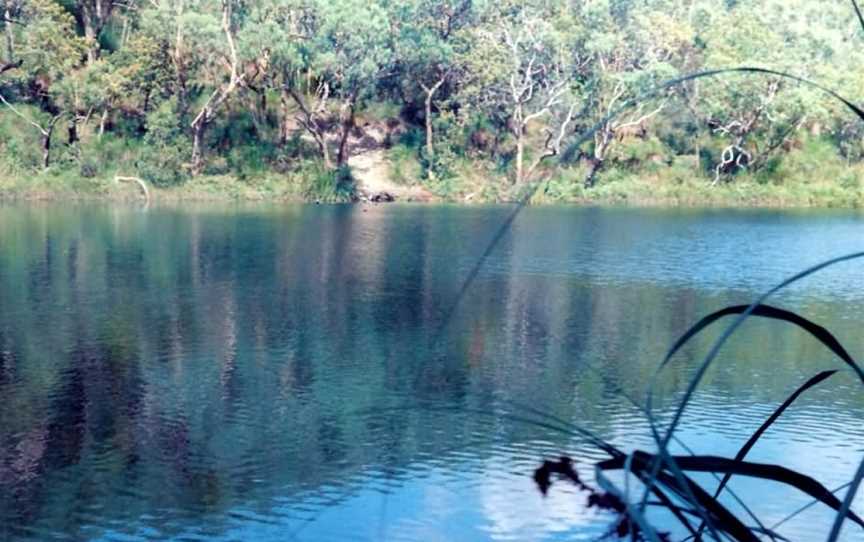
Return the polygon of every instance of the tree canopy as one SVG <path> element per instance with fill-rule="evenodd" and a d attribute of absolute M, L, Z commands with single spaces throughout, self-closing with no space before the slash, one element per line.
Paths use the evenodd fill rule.
<path fill-rule="evenodd" d="M 10 171 L 79 167 L 82 173 L 107 163 L 130 170 L 157 185 L 176 184 L 200 174 L 229 174 L 241 179 L 252 170 L 288 175 L 314 163 L 336 183 L 352 155 L 378 145 L 412 156 L 418 166 L 416 181 L 433 187 L 465 173 L 465 162 L 484 163 L 489 183 L 504 195 L 556 168 L 579 169 L 571 181 L 590 188 L 601 182 L 605 171 L 686 164 L 707 183 L 733 183 L 738 174 L 775 170 L 782 157 L 815 137 L 847 161 L 861 161 L 863 128 L 826 94 L 789 79 L 752 73 L 689 81 L 649 99 L 639 98 L 663 81 L 698 71 L 743 66 L 765 67 L 816 81 L 855 101 L 862 87 L 862 32 L 850 4 L 799 0 L 689 0 L 492 1 L 482 0 L 123 0 L 3 0 L 2 6 L 5 41 L 0 89 L 6 128 L 0 136 Z M 597 131 L 576 149 L 564 150 L 591 127 Z M 105 158 L 108 143 L 127 149 Z M 634 107 L 617 112 L 625 101 Z"/>

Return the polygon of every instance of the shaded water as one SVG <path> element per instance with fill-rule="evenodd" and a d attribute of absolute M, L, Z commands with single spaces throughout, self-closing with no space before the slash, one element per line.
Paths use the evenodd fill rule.
<path fill-rule="evenodd" d="M 609 517 L 583 507 L 584 495 L 560 484 L 543 500 L 529 477 L 542 458 L 567 453 L 586 462 L 601 456 L 580 440 L 528 423 L 526 405 L 586 427 L 626 449 L 651 447 L 644 418 L 622 394 L 642 401 L 648 381 L 668 345 L 697 318 L 726 304 L 748 302 L 760 291 L 812 263 L 864 247 L 862 216 L 846 213 L 613 210 L 570 208 L 527 209 L 498 246 L 438 342 L 434 338 L 465 277 L 510 208 L 421 207 L 390 205 L 177 210 L 87 206 L 0 206 L 0 540 L 593 540 L 607 530 Z M 680 435 L 696 452 L 731 455 L 786 395 L 817 371 L 840 365 L 803 333 L 766 321 L 754 321 L 732 340 L 686 414 Z M 832 488 L 847 481 L 864 452 L 861 392 L 845 371 L 802 398 L 749 455 L 804 470 Z M 785 292 L 775 302 L 828 326 L 854 356 L 864 357 L 862 262 L 835 267 Z M 780 486 L 732 481 L 768 525 L 807 501 Z M 663 379 L 660 414 L 668 413 L 716 331 L 687 347 Z M 779 531 L 795 539 L 820 539 L 833 515 L 815 507 Z M 863 538 L 850 524 L 844 532 L 849 541 Z"/>

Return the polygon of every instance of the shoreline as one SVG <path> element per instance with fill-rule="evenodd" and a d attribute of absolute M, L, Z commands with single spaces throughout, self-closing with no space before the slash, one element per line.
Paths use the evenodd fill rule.
<path fill-rule="evenodd" d="M 658 187 L 642 181 L 631 182 L 623 186 L 612 184 L 581 191 L 574 197 L 549 197 L 541 186 L 529 202 L 530 207 L 563 206 L 629 208 L 700 208 L 723 209 L 841 209 L 854 210 L 864 208 L 864 194 L 856 190 L 845 190 L 835 187 L 828 191 L 818 184 L 804 191 L 797 187 L 784 191 L 775 186 L 768 187 L 751 183 L 737 185 L 701 186 L 695 180 L 690 186 L 676 187 Z M 305 197 L 294 190 L 291 182 L 282 182 L 279 190 L 233 180 L 212 185 L 212 179 L 205 179 L 206 190 L 199 184 L 167 188 L 149 186 L 149 201 L 135 185 L 116 186 L 111 183 L 89 184 L 85 189 L 62 186 L 45 187 L 42 183 L 31 188 L 22 187 L 23 180 L 18 179 L 11 188 L 0 180 L 0 204 L 18 203 L 97 202 L 131 204 L 137 203 L 154 205 L 175 204 L 237 203 L 264 204 L 366 204 L 385 205 L 390 202 L 374 203 L 364 199 L 327 201 L 313 197 Z M 518 203 L 515 198 L 491 197 L 472 197 L 468 202 L 462 197 L 443 197 L 436 195 L 430 198 L 414 199 L 396 199 L 395 203 L 417 205 L 451 205 L 468 207 L 499 204 L 504 205 Z"/>

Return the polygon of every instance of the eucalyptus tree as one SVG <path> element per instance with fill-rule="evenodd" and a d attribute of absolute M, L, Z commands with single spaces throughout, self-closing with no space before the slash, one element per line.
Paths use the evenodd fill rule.
<path fill-rule="evenodd" d="M 311 60 L 312 49 L 310 45 L 320 20 L 315 11 L 315 6 L 304 0 L 261 0 L 252 7 L 248 16 L 248 21 L 238 36 L 241 52 L 247 71 L 246 85 L 259 96 L 259 110 L 263 113 L 266 109 L 266 95 L 273 90 L 280 95 L 281 109 L 279 135 L 282 145 L 291 137 L 292 126 L 292 102 L 299 110 L 296 120 L 316 143 L 326 168 L 332 168 L 326 128 L 327 103 L 330 97 L 330 85 L 322 79 L 313 83 Z"/>
<path fill-rule="evenodd" d="M 373 97 L 380 81 L 395 72 L 390 18 L 386 2 L 354 0 L 265 0 L 249 11 L 249 23 L 240 35 L 244 50 L 266 50 L 266 65 L 259 62 L 249 69 L 264 87 L 278 88 L 282 94 L 283 108 L 282 139 L 287 139 L 289 102 L 293 102 L 299 110 L 297 121 L 316 143 L 325 167 L 329 169 L 344 165 L 348 159 L 348 143 L 358 106 Z M 328 126 L 330 117 L 335 115 L 338 119 L 338 134 L 336 138 L 336 160 L 332 158 Z M 244 83 L 248 86 L 249 78 L 244 78 Z"/>
<path fill-rule="evenodd" d="M 203 168 L 204 136 L 207 128 L 220 112 L 228 98 L 242 87 L 245 76 L 241 71 L 234 35 L 236 31 L 235 22 L 235 0 L 222 0 L 219 25 L 222 35 L 213 32 L 215 16 L 208 13 L 202 13 L 198 15 L 211 16 L 202 21 L 201 29 L 205 29 L 204 37 L 207 42 L 205 46 L 214 47 L 221 53 L 207 59 L 202 65 L 202 73 L 215 88 L 200 107 L 190 124 L 192 132 L 192 147 L 191 168 L 192 174 L 199 174 Z"/>
<path fill-rule="evenodd" d="M 433 108 L 436 97 L 446 85 L 456 86 L 465 69 L 464 59 L 470 52 L 470 40 L 466 34 L 467 27 L 476 22 L 479 9 L 472 0 L 459 0 L 455 2 L 427 2 L 420 0 L 404 0 L 392 3 L 391 8 L 395 29 L 395 50 L 405 83 L 409 86 L 419 87 L 422 91 L 424 110 L 425 140 L 425 155 L 430 161 L 434 156 Z"/>
<path fill-rule="evenodd" d="M 87 53 L 87 62 L 90 66 L 99 58 L 101 49 L 100 40 L 103 31 L 109 23 L 116 9 L 122 7 L 128 7 L 128 3 L 115 0 L 76 0 L 74 6 L 83 29 Z"/>
<path fill-rule="evenodd" d="M 545 157 L 558 154 L 561 143 L 575 117 L 579 98 L 579 82 L 577 75 L 585 59 L 565 30 L 575 21 L 562 16 L 562 11 L 554 11 L 544 3 L 531 4 L 503 3 L 487 11 L 482 22 L 472 29 L 472 47 L 465 60 L 469 74 L 463 86 L 462 96 L 470 103 L 481 108 L 489 115 L 504 115 L 515 144 L 515 184 L 522 184 Z M 539 157 L 528 168 L 524 166 L 530 126 L 542 123 L 545 134 L 543 149 Z"/>
<path fill-rule="evenodd" d="M 213 0 L 160 0 L 144 3 L 141 7 L 136 35 L 147 39 L 159 50 L 165 53 L 163 59 L 170 74 L 163 82 L 164 87 L 159 90 L 167 97 L 171 96 L 176 102 L 176 113 L 179 122 L 188 123 L 194 102 L 206 89 L 215 77 L 221 80 L 222 60 L 225 56 L 223 44 L 224 38 L 221 26 L 221 11 Z"/>
<path fill-rule="evenodd" d="M 0 93 L 0 100 L 7 109 L 37 131 L 41 142 L 42 166 L 47 169 L 51 162 L 51 148 L 55 129 L 61 118 L 72 110 L 67 84 L 81 68 L 81 61 L 85 49 L 84 42 L 77 34 L 74 17 L 61 6 L 50 0 L 28 0 L 21 9 L 18 21 L 22 28 L 15 52 L 24 60 L 16 69 L 8 71 L 7 81 L 17 86 L 19 101 L 26 101 L 33 106 L 28 112 L 8 99 L 4 88 Z"/>
<path fill-rule="evenodd" d="M 105 132 L 113 112 L 120 106 L 129 118 L 137 118 L 143 121 L 153 104 L 169 93 L 170 83 L 173 75 L 168 54 L 152 37 L 142 33 L 134 33 L 127 37 L 125 44 L 122 48 L 96 61 L 85 69 L 86 105 L 89 112 L 95 112 L 99 115 L 97 134 L 100 139 Z"/>
<path fill-rule="evenodd" d="M 717 79 L 712 85 L 704 87 L 700 96 L 706 124 L 712 135 L 723 140 L 722 149 L 714 164 L 714 183 L 723 175 L 747 169 L 753 161 L 759 139 L 783 116 L 786 123 L 798 124 L 792 116 L 800 117 L 804 111 L 790 110 L 788 82 L 778 77 L 730 77 Z M 758 66 L 783 71 L 794 68 L 789 50 L 784 47 L 784 37 L 768 24 L 765 9 L 747 10 L 748 17 L 741 17 L 740 5 L 724 13 L 704 10 L 700 13 L 701 23 L 710 25 L 700 36 L 706 41 L 705 64 L 711 67 L 728 67 L 754 64 Z M 729 25 L 721 32 L 713 25 Z"/>
<path fill-rule="evenodd" d="M 767 68 L 812 80 L 856 99 L 861 87 L 855 79 L 864 57 L 854 40 L 848 38 L 859 31 L 845 4 L 822 5 L 799 1 L 788 2 L 743 0 L 727 11 L 712 10 L 710 5 L 701 4 L 697 12 L 699 25 L 707 29 L 699 35 L 704 42 L 704 62 L 707 67 L 717 68 L 747 65 Z M 710 86 L 703 87 L 699 104 L 706 124 L 714 137 L 722 141 L 720 153 L 715 160 L 715 182 L 727 174 L 764 165 L 770 155 L 793 141 L 805 126 L 816 136 L 821 136 L 826 127 L 847 116 L 838 110 L 838 104 L 816 89 L 785 78 L 770 76 L 755 77 L 731 77 L 717 80 Z"/>
<path fill-rule="evenodd" d="M 675 22 L 667 15 L 650 7 L 624 7 L 610 3 L 597 2 L 584 5 L 579 15 L 585 22 L 585 32 L 582 41 L 586 57 L 581 73 L 588 108 L 583 120 L 583 128 L 594 127 L 593 140 L 588 158 L 589 167 L 584 183 L 587 188 L 594 185 L 597 174 L 604 165 L 613 146 L 634 135 L 644 137 L 647 133 L 647 123 L 662 111 L 670 96 L 660 96 L 659 101 L 640 98 L 647 90 L 677 75 L 692 41 L 692 34 L 687 27 Z M 634 103 L 633 108 L 621 112 L 624 103 Z"/>
<path fill-rule="evenodd" d="M 338 138 L 336 165 L 341 166 L 348 162 L 348 138 L 355 125 L 355 117 L 358 106 L 373 96 L 379 82 L 395 73 L 391 25 L 386 0 L 313 0 L 314 12 L 312 16 L 318 19 L 314 34 L 307 42 L 308 67 L 313 72 L 324 87 L 322 98 L 326 101 L 328 92 L 338 100 L 340 132 Z"/>
<path fill-rule="evenodd" d="M 5 65 L 9 66 L 16 62 L 17 58 L 15 54 L 15 38 L 16 32 L 15 26 L 21 24 L 20 17 L 23 4 L 23 0 L 2 0 L 2 22 L 4 30 L 5 48 Z"/>

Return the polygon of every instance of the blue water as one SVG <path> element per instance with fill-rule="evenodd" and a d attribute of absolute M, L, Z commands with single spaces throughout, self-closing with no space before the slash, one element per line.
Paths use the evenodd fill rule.
<path fill-rule="evenodd" d="M 559 482 L 544 499 L 530 477 L 543 458 L 571 455 L 585 479 L 593 480 L 591 464 L 604 456 L 584 440 L 537 425 L 540 411 L 589 429 L 624 449 L 652 449 L 648 426 L 639 404 L 668 345 L 699 317 L 728 304 L 743 303 L 797 271 L 822 260 L 864 248 L 864 222 L 860 213 L 530 208 L 521 213 L 456 306 L 463 283 L 511 207 L 339 206 L 140 208 L 90 205 L 0 206 L 0 540 L 594 540 L 610 528 L 610 515 L 584 506 L 586 494 Z M 802 331 L 755 319 L 730 340 L 685 413 L 678 436 L 698 453 L 731 455 L 790 392 L 819 370 L 844 367 Z M 862 389 L 845 369 L 800 399 L 747 457 L 803 470 L 833 489 L 847 481 L 864 455 Z M 855 357 L 862 354 L 863 261 L 838 265 L 780 292 L 773 303 L 799 312 L 830 329 Z M 684 349 L 658 382 L 657 417 L 664 421 L 722 327 L 713 328 Z M 782 519 L 808 499 L 779 485 L 734 478 L 731 485 L 767 525 Z M 815 506 L 778 529 L 795 541 L 825 538 L 833 512 Z M 862 540 L 862 529 L 844 528 L 845 540 Z"/>

